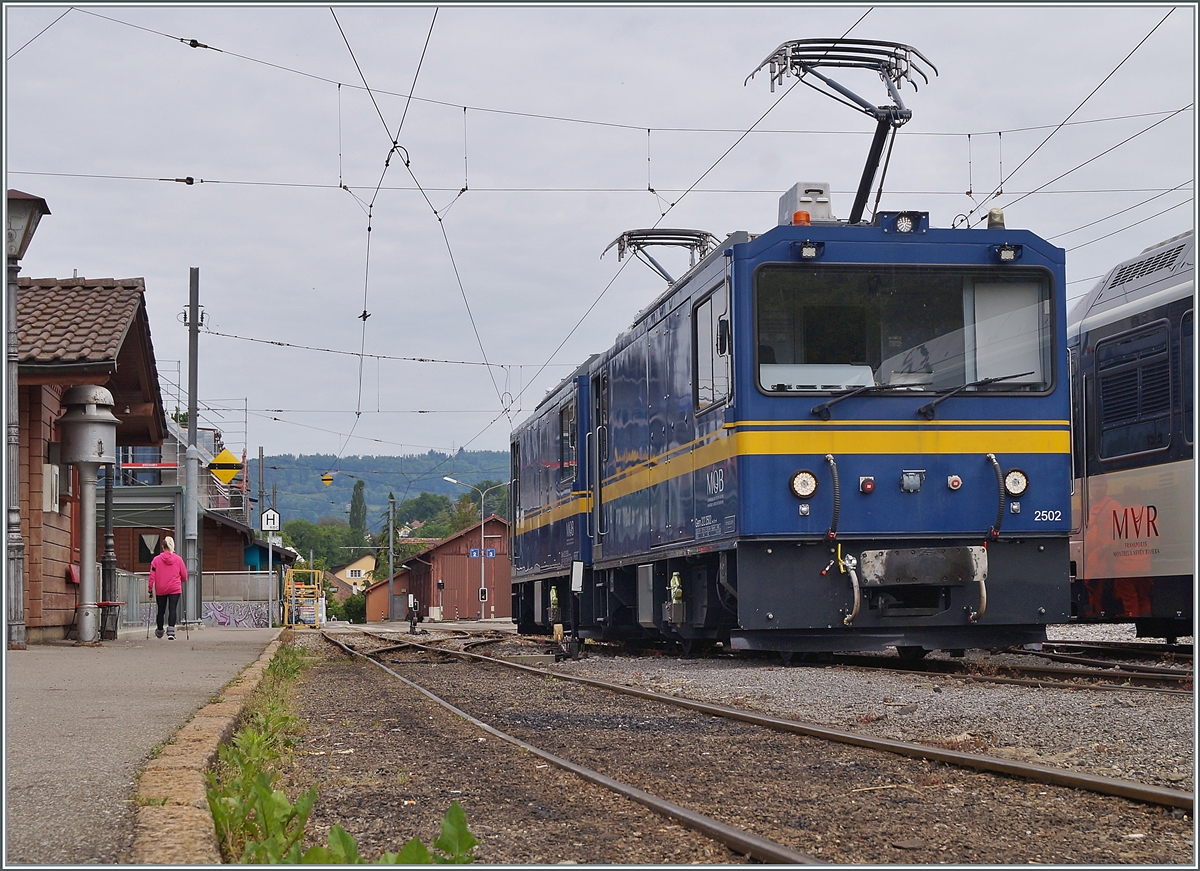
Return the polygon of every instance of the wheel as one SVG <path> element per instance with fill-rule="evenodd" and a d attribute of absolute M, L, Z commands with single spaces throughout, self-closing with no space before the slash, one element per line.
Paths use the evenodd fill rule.
<path fill-rule="evenodd" d="M 928 652 L 926 649 L 920 646 L 913 646 L 903 645 L 896 648 L 900 658 L 905 661 L 910 662 L 914 662 L 919 661 L 925 657 Z"/>
<path fill-rule="evenodd" d="M 680 641 L 680 645 L 683 657 L 690 657 L 698 650 L 698 645 L 695 639 L 689 638 L 685 638 Z"/>

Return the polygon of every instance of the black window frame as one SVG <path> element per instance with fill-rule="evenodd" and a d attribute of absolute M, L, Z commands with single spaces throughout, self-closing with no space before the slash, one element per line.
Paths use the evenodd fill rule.
<path fill-rule="evenodd" d="M 703 414 L 728 403 L 733 393 L 732 332 L 730 312 L 729 283 L 723 278 L 692 305 L 692 333 L 693 405 L 696 415 Z M 708 317 L 709 331 L 706 344 L 711 353 L 709 371 L 712 377 L 712 398 L 705 403 L 702 399 L 701 375 L 702 367 L 700 326 L 700 311 L 708 306 Z M 724 393 L 718 394 L 715 373 L 719 359 L 724 361 Z M 723 292 L 724 312 L 712 311 L 715 299 Z M 725 348 L 723 354 L 720 349 L 722 338 L 722 323 Z"/>
<path fill-rule="evenodd" d="M 559 410 L 559 465 L 558 484 L 562 484 L 576 481 L 578 474 L 578 456 L 577 429 L 578 421 L 576 400 L 572 396 Z"/>

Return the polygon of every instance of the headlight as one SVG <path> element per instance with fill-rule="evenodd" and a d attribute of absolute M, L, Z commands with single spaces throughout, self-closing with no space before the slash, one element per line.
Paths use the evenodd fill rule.
<path fill-rule="evenodd" d="M 897 217 L 895 226 L 898 233 L 908 234 L 913 232 L 914 228 L 914 222 L 912 216 L 907 214 L 902 214 Z"/>
<path fill-rule="evenodd" d="M 1013 469 L 1006 473 L 1004 480 L 1004 486 L 1008 495 L 1012 497 L 1019 497 L 1026 491 L 1028 484 L 1027 477 L 1024 472 L 1018 469 Z"/>
<path fill-rule="evenodd" d="M 802 499 L 810 498 L 816 491 L 818 484 L 817 480 L 814 474 L 809 471 L 803 470 L 795 473 L 790 480 L 790 488 L 794 495 Z"/>

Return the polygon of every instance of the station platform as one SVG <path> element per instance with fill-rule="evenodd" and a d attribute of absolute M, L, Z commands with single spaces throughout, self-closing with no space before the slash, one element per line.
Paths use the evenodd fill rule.
<path fill-rule="evenodd" d="M 56 867 L 90 864 L 129 864 L 134 840 L 136 808 L 133 799 L 136 773 L 156 747 L 171 738 L 186 722 L 244 668 L 257 660 L 281 630 L 211 627 L 178 627 L 176 641 L 146 637 L 145 627 L 122 629 L 117 638 L 92 646 L 62 641 L 30 645 L 26 651 L 5 651 L 5 845 L 4 866 L 27 864 Z"/>

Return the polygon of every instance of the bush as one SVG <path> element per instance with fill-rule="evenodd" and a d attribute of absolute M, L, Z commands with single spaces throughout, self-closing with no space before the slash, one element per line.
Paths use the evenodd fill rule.
<path fill-rule="evenodd" d="M 341 609 L 344 616 L 348 622 L 361 624 L 366 623 L 366 601 L 364 592 L 348 596 L 341 604 Z"/>

